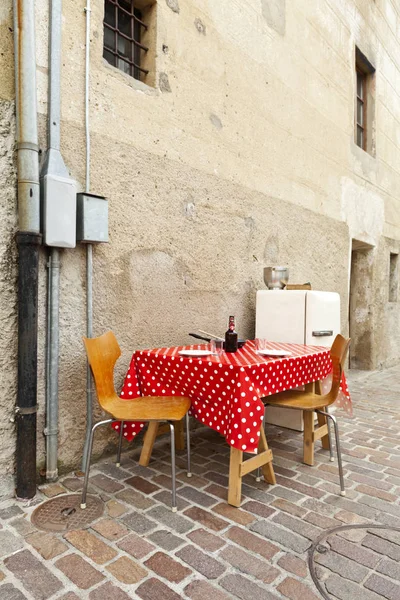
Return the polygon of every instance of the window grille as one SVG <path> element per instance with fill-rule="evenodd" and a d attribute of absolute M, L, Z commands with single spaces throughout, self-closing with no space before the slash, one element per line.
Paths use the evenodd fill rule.
<path fill-rule="evenodd" d="M 147 53 L 149 48 L 141 43 L 143 31 L 149 28 L 143 21 L 142 13 L 135 5 L 135 0 L 105 0 L 104 25 L 104 35 L 103 56 L 109 63 L 138 80 L 143 80 L 149 71 L 143 67 L 143 53 Z"/>

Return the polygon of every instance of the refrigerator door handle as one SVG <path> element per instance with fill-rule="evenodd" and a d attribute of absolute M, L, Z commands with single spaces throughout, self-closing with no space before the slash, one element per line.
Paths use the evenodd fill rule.
<path fill-rule="evenodd" d="M 312 332 L 312 336 L 316 337 L 333 336 L 333 330 L 320 330 L 318 331 L 314 331 Z"/>

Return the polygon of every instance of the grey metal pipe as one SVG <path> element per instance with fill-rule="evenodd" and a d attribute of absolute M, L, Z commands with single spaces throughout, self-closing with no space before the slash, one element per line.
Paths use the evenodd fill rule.
<path fill-rule="evenodd" d="M 34 3 L 29 0 L 13 0 L 14 32 L 14 44 L 16 104 L 17 182 L 19 228 L 16 238 L 18 249 L 18 381 L 16 410 L 16 497 L 26 499 L 32 499 L 36 493 L 37 364 L 37 334 L 39 247 L 41 243 L 40 226 L 40 209 L 36 82 L 36 61 Z"/>
<path fill-rule="evenodd" d="M 89 124 L 90 66 L 90 43 L 91 9 L 91 1 L 87 0 L 85 9 L 86 17 L 85 78 L 85 125 L 86 147 L 86 166 L 85 191 L 90 193 L 90 128 Z M 86 309 L 87 323 L 87 337 L 91 338 L 93 334 L 93 244 L 87 244 L 86 249 L 86 279 L 87 301 Z M 91 430 L 93 425 L 92 375 L 89 364 L 87 362 L 86 387 L 86 433 L 82 461 L 82 471 L 86 473 L 88 449 L 90 441 Z"/>
<path fill-rule="evenodd" d="M 40 233 L 40 203 L 39 180 L 37 116 L 36 60 L 34 3 L 29 0 L 14 0 L 14 28 L 16 100 L 16 131 L 17 151 L 19 231 Z"/>
<path fill-rule="evenodd" d="M 60 270 L 60 250 L 52 247 L 49 268 L 50 303 L 48 307 L 49 315 L 48 319 L 49 325 L 49 336 L 50 348 L 48 354 L 49 358 L 48 371 L 48 382 L 49 386 L 47 392 L 48 399 L 47 402 L 48 408 L 46 416 L 46 427 L 44 432 L 46 437 L 46 478 L 49 482 L 58 479 L 58 467 L 57 463 L 58 455 L 58 391 L 59 363 L 59 314 Z"/>

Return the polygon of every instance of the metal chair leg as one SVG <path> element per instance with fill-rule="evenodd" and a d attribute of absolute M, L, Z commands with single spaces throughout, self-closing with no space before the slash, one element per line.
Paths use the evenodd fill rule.
<path fill-rule="evenodd" d="M 174 426 L 173 422 L 169 422 L 171 437 L 171 461 L 172 483 L 172 512 L 177 512 L 176 495 L 176 476 L 175 453 L 175 433 Z"/>
<path fill-rule="evenodd" d="M 189 413 L 186 413 L 186 435 L 187 457 L 187 476 L 188 478 L 192 477 L 191 468 L 191 459 L 190 438 L 190 428 Z"/>
<path fill-rule="evenodd" d="M 124 425 L 124 421 L 121 421 L 119 438 L 119 442 L 118 446 L 117 457 L 116 466 L 119 467 L 121 466 L 121 455 L 122 445 L 123 435 Z"/>
<path fill-rule="evenodd" d="M 334 426 L 336 446 L 340 482 L 340 486 L 341 490 L 340 495 L 345 496 L 346 494 L 344 480 L 341 452 L 339 435 L 339 431 L 336 417 L 332 415 L 328 412 L 323 411 L 319 411 L 327 417 L 327 420 L 330 419 Z"/>
<path fill-rule="evenodd" d="M 262 468 L 258 467 L 256 473 L 256 482 L 260 482 L 261 480 L 261 469 Z M 265 430 L 265 415 L 267 407 L 267 405 L 264 405 L 264 413 L 263 426 Z"/>
<path fill-rule="evenodd" d="M 330 425 L 330 420 L 327 416 L 326 421 L 327 425 L 329 442 L 330 456 L 330 462 L 334 462 L 334 457 L 332 439 L 332 435 Z M 329 414 L 329 408 L 327 407 L 325 409 L 327 414 L 328 412 Z"/>
<path fill-rule="evenodd" d="M 82 492 L 80 508 L 82 509 L 86 509 L 86 499 L 88 483 L 89 479 L 90 463 L 93 444 L 94 433 L 96 429 L 102 425 L 113 423 L 114 419 L 106 419 L 108 420 L 101 421 L 95 424 L 92 428 L 90 434 L 86 457 L 86 468 Z"/>

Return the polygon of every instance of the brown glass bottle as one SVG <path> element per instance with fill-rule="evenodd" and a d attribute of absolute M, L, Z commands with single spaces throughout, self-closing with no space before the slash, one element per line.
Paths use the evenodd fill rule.
<path fill-rule="evenodd" d="M 228 329 L 225 334 L 225 348 L 224 346 L 226 352 L 236 352 L 238 348 L 238 336 L 235 330 L 235 317 L 230 315 L 229 320 L 229 325 Z"/>

